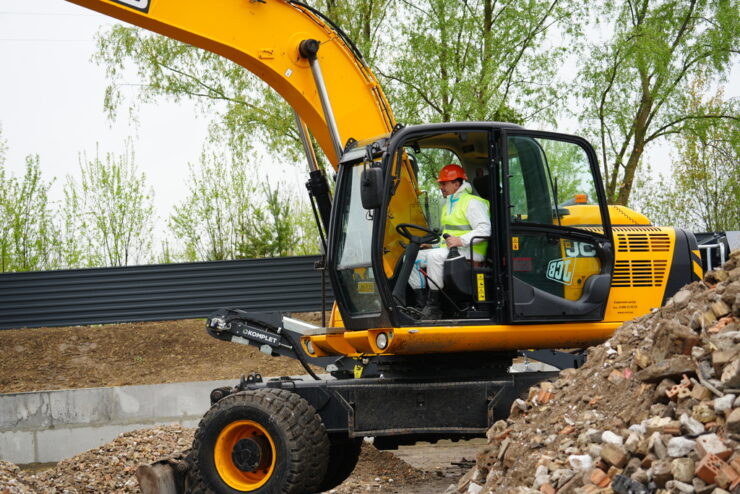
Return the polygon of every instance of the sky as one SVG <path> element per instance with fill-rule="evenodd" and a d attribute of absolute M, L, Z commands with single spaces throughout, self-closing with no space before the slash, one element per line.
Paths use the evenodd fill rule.
<path fill-rule="evenodd" d="M 197 163 L 207 132 L 207 120 L 187 101 L 172 103 L 160 99 L 157 104 L 141 105 L 138 126 L 130 122 L 124 109 L 116 122 L 109 122 L 103 111 L 103 97 L 107 82 L 102 68 L 90 61 L 95 49 L 95 33 L 119 21 L 61 0 L 0 0 L 0 122 L 2 137 L 8 146 L 6 165 L 15 176 L 22 175 L 25 156 L 38 153 L 44 178 L 57 177 L 50 198 L 61 201 L 63 184 L 67 175 L 79 177 L 79 156 L 82 151 L 94 156 L 97 144 L 102 154 L 109 152 L 120 154 L 128 137 L 133 140 L 138 170 L 144 172 L 155 193 L 155 205 L 160 217 L 167 216 L 186 193 L 187 163 Z M 291 183 L 298 188 L 305 179 L 304 168 L 275 167 L 271 160 L 272 178 Z M 727 96 L 740 95 L 740 71 L 734 70 Z M 653 159 L 659 170 L 668 171 L 669 159 Z M 653 156 L 669 156 L 668 145 L 652 150 Z"/>
<path fill-rule="evenodd" d="M 133 139 L 138 169 L 145 173 L 155 192 L 157 210 L 164 215 L 187 191 L 185 184 L 188 162 L 196 162 L 207 132 L 205 119 L 197 117 L 192 105 L 163 102 L 142 106 L 138 126 L 131 124 L 125 110 L 114 124 L 109 121 L 102 110 L 106 79 L 102 68 L 90 61 L 95 49 L 94 35 L 100 29 L 118 21 L 61 0 L 38 0 L 26 1 L 0 0 L 0 65 L 3 74 L 0 80 L 0 124 L 3 138 L 9 147 L 6 162 L 11 172 L 18 176 L 23 172 L 25 156 L 38 153 L 44 178 L 58 177 L 52 189 L 52 199 L 61 199 L 63 184 L 67 175 L 79 176 L 79 155 L 82 151 L 93 157 L 98 144 L 102 154 L 109 152 L 122 153 L 127 136 Z"/>

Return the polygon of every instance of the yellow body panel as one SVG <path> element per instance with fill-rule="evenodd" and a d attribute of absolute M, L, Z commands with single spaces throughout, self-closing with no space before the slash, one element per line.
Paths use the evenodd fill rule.
<path fill-rule="evenodd" d="M 570 205 L 565 208 L 569 214 L 563 215 L 560 219 L 560 224 L 564 226 L 585 227 L 602 226 L 602 219 L 599 206 L 595 204 L 585 204 L 583 205 Z M 613 205 L 609 205 L 608 210 L 612 226 L 635 225 L 642 225 L 647 226 L 651 225 L 650 220 L 645 216 L 641 214 L 623 206 Z"/>
<path fill-rule="evenodd" d="M 640 316 L 661 305 L 667 285 L 674 253 L 676 236 L 675 229 L 649 226 L 619 226 L 613 228 L 615 257 L 614 275 L 603 322 L 535 324 L 455 326 L 416 327 L 378 329 L 363 331 L 348 331 L 337 334 L 310 337 L 316 352 L 315 356 L 336 355 L 359 356 L 381 354 L 413 354 L 479 351 L 501 351 L 528 348 L 573 348 L 602 343 L 623 322 Z M 389 346 L 384 350 L 378 349 L 375 342 L 378 333 L 385 331 L 389 337 Z M 701 277 L 701 266 L 696 266 L 697 276 Z M 566 298 L 574 296 L 566 291 Z"/>
<path fill-rule="evenodd" d="M 578 348 L 597 344 L 606 340 L 621 323 L 574 323 L 552 324 L 502 325 L 413 327 L 359 331 L 349 331 L 335 335 L 322 335 L 303 338 L 304 350 L 306 343 L 310 338 L 317 357 L 340 354 L 354 357 L 401 354 L 406 355 L 487 351 L 503 351 L 527 348 Z M 375 342 L 379 332 L 385 332 L 389 339 L 389 344 L 385 350 L 380 350 Z"/>
<path fill-rule="evenodd" d="M 651 227 L 613 227 L 615 246 L 615 263 L 611 289 L 605 312 L 604 321 L 623 321 L 638 317 L 662 305 L 663 298 L 667 285 L 675 247 L 675 230 L 671 228 Z"/>
<path fill-rule="evenodd" d="M 234 61 L 259 77 L 281 95 L 300 115 L 328 158 L 336 168 L 337 160 L 323 114 L 314 79 L 307 60 L 300 57 L 298 50 L 299 43 L 306 39 L 316 39 L 321 43 L 318 58 L 337 123 L 342 144 L 349 138 L 364 139 L 390 132 L 395 123 L 390 107 L 378 82 L 368 67 L 358 60 L 342 40 L 320 19 L 308 11 L 280 0 L 262 2 L 243 0 L 153 0 L 135 3 L 149 5 L 148 14 L 108 0 L 68 0 L 74 3 L 223 56 Z"/>

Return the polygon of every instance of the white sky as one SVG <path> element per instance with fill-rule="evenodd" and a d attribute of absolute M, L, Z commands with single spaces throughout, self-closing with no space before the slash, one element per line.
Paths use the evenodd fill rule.
<path fill-rule="evenodd" d="M 159 215 L 166 217 L 186 192 L 187 162 L 197 162 L 206 134 L 207 119 L 200 116 L 189 102 L 171 103 L 160 101 L 155 105 L 143 105 L 139 114 L 140 124 L 136 127 L 129 123 L 125 108 L 112 126 L 103 113 L 103 99 L 106 80 L 102 68 L 89 61 L 95 50 L 94 34 L 101 28 L 118 21 L 61 0 L 0 0 L 0 116 L 3 137 L 8 145 L 7 165 L 14 175 L 22 174 L 25 155 L 39 154 L 44 177 L 48 180 L 56 176 L 57 181 L 52 190 L 52 199 L 60 199 L 66 175 L 78 176 L 80 151 L 94 156 L 96 143 L 100 144 L 101 154 L 108 152 L 120 153 L 127 136 L 133 139 L 138 169 L 144 172 L 155 191 L 155 205 Z M 288 181 L 301 189 L 305 174 L 303 164 L 298 168 L 281 167 L 270 177 Z M 652 151 L 658 168 L 667 169 L 668 145 Z M 727 96 L 737 96 L 740 92 L 738 70 L 734 70 Z M 275 160 L 269 160 L 274 171 Z"/>
<path fill-rule="evenodd" d="M 21 2 L 10 0 L 0 0 L 0 65 L 3 75 L 0 81 L 0 123 L 3 137 L 9 148 L 6 162 L 15 176 L 22 174 L 26 154 L 39 154 L 43 175 L 47 180 L 57 176 L 51 198 L 60 199 L 66 175 L 78 176 L 79 165 L 78 154 L 84 150 L 91 157 L 98 142 L 102 154 L 109 152 L 121 153 L 126 137 L 133 138 L 138 169 L 146 173 L 148 181 L 155 189 L 156 206 L 160 215 L 165 215 L 186 191 L 184 183 L 188 163 L 197 161 L 206 132 L 206 123 L 203 118 L 196 118 L 192 105 L 161 102 L 155 105 L 142 106 L 139 128 L 129 125 L 125 110 L 113 127 L 102 111 L 106 80 L 102 69 L 89 61 L 95 49 L 94 35 L 101 27 L 117 22 L 110 18 L 60 0 L 36 0 Z"/>
<path fill-rule="evenodd" d="M 175 103 L 160 100 L 155 104 L 141 106 L 138 126 L 130 122 L 125 101 L 116 121 L 111 123 L 103 112 L 104 91 L 107 83 L 103 68 L 90 61 L 95 49 L 95 35 L 101 28 L 115 24 L 116 20 L 62 0 L 0 0 L 0 127 L 8 149 L 6 164 L 12 174 L 22 176 L 26 155 L 38 153 L 44 179 L 57 178 L 51 192 L 51 200 L 61 200 L 67 174 L 79 178 L 79 154 L 83 152 L 92 157 L 99 142 L 101 156 L 109 152 L 122 154 L 127 137 L 133 140 L 137 169 L 146 174 L 147 182 L 154 188 L 155 206 L 160 218 L 166 218 L 187 192 L 186 180 L 189 163 L 197 163 L 206 138 L 208 120 L 195 110 L 194 105 L 186 101 Z M 304 163 L 291 167 L 269 159 L 270 169 L 259 170 L 256 175 L 261 178 L 268 172 L 271 179 L 289 183 L 303 194 L 306 176 Z"/>

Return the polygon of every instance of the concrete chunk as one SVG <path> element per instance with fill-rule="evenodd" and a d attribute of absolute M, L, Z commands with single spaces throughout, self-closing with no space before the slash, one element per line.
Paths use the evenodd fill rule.
<path fill-rule="evenodd" d="M 740 434 L 740 408 L 736 408 L 728 415 L 726 425 L 727 431 L 733 433 Z"/>
<path fill-rule="evenodd" d="M 721 380 L 722 384 L 727 388 L 733 388 L 740 387 L 740 359 L 736 359 L 726 366 L 725 367 L 722 373 Z"/>
<path fill-rule="evenodd" d="M 690 357 L 686 355 L 679 355 L 656 363 L 636 373 L 635 376 L 638 380 L 645 382 L 657 382 L 665 378 L 679 378 L 684 374 L 688 374 L 695 375 L 694 365 Z"/>
<path fill-rule="evenodd" d="M 601 452 L 601 458 L 606 462 L 619 468 L 623 468 L 627 463 L 629 456 L 623 447 L 619 445 L 608 443 L 602 445 Z"/>
<path fill-rule="evenodd" d="M 667 446 L 667 452 L 670 457 L 676 458 L 685 456 L 689 454 L 689 452 L 693 450 L 695 445 L 695 441 L 689 439 L 681 436 L 671 438 Z"/>
<path fill-rule="evenodd" d="M 695 463 L 691 458 L 675 458 L 671 464 L 671 472 L 674 479 L 681 482 L 690 483 L 694 477 Z"/>

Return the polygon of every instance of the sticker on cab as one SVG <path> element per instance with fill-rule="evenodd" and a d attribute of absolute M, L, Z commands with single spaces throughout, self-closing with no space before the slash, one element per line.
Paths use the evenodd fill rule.
<path fill-rule="evenodd" d="M 548 264 L 546 278 L 564 285 L 571 285 L 573 282 L 576 264 L 576 258 L 563 258 L 551 260 Z"/>
<path fill-rule="evenodd" d="M 135 9 L 145 13 L 148 13 L 150 5 L 150 0 L 112 0 L 113 2 L 128 6 Z"/>
<path fill-rule="evenodd" d="M 365 294 L 371 294 L 375 293 L 375 283 L 371 281 L 357 281 L 357 289 L 358 293 Z"/>

